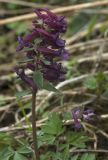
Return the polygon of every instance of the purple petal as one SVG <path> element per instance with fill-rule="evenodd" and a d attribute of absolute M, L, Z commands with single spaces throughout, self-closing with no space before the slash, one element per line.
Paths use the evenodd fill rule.
<path fill-rule="evenodd" d="M 23 39 L 23 38 L 19 36 L 18 39 L 19 45 L 16 50 L 17 52 L 20 51 L 25 47 L 30 47 L 30 44 Z"/>
<path fill-rule="evenodd" d="M 79 121 L 75 123 L 74 121 L 75 127 L 77 129 L 83 128 L 82 127 L 82 126 L 80 122 Z"/>
<path fill-rule="evenodd" d="M 68 60 L 69 58 L 69 52 L 67 50 L 63 49 L 61 55 L 62 60 Z"/>
<path fill-rule="evenodd" d="M 32 33 L 25 36 L 24 39 L 25 42 L 33 42 L 34 40 L 35 39 L 39 37 L 39 35 L 37 31 L 35 30 L 33 30 Z"/>
<path fill-rule="evenodd" d="M 25 73 L 23 68 L 21 68 L 15 67 L 14 70 L 19 77 L 28 85 L 32 87 L 31 88 L 34 90 L 37 90 L 37 88 L 32 78 L 28 77 Z"/>
<path fill-rule="evenodd" d="M 27 68 L 33 71 L 35 71 L 36 67 L 34 64 L 30 63 L 28 63 L 27 66 Z"/>
<path fill-rule="evenodd" d="M 55 51 L 55 50 L 44 47 L 40 47 L 36 49 L 38 50 L 37 51 L 42 53 L 43 55 L 48 56 L 53 58 L 59 56 L 60 56 L 61 52 L 60 54 L 60 51 Z"/>
<path fill-rule="evenodd" d="M 64 16 L 58 16 L 52 12 L 47 9 L 36 9 L 34 12 L 37 14 L 38 18 L 44 20 L 42 21 L 49 26 L 47 27 L 51 27 L 50 28 L 58 31 L 62 33 L 64 33 L 65 32 L 67 28 L 67 24 L 65 20 L 64 21 Z"/>
<path fill-rule="evenodd" d="M 89 121 L 87 120 L 91 120 L 91 118 L 95 115 L 93 110 L 92 109 L 88 109 L 84 111 L 83 115 L 83 119 Z"/>
<path fill-rule="evenodd" d="M 65 40 L 59 39 L 59 37 L 56 41 L 56 45 L 60 47 L 64 47 L 65 45 Z"/>
<path fill-rule="evenodd" d="M 73 120 L 74 120 L 75 127 L 76 129 L 80 129 L 82 126 L 79 120 L 79 115 L 81 110 L 79 109 L 81 108 L 74 108 L 71 112 Z"/>
<path fill-rule="evenodd" d="M 58 81 L 56 82 L 64 80 L 64 76 L 65 72 L 63 66 L 62 68 L 61 64 L 53 63 L 49 65 L 43 64 L 43 68 L 42 72 L 44 76 L 44 78 L 48 80 L 53 82 L 54 81 Z"/>
<path fill-rule="evenodd" d="M 36 31 L 39 33 L 40 37 L 45 39 L 45 41 L 46 41 L 50 44 L 60 47 L 64 47 L 65 45 L 65 40 L 63 40 L 59 38 L 57 37 L 59 37 L 59 33 L 53 34 L 49 33 L 43 29 L 37 28 L 36 27 Z"/>

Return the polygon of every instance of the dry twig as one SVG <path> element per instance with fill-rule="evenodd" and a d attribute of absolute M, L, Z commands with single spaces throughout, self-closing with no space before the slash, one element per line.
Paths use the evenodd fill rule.
<path fill-rule="evenodd" d="M 71 12 L 69 11 L 73 12 L 71 11 L 81 10 L 87 8 L 94 8 L 95 7 L 108 5 L 108 1 L 106 0 L 102 0 L 104 1 L 98 1 L 87 3 L 75 5 L 64 7 L 58 8 L 51 10 L 55 13 L 60 13 Z M 35 17 L 37 16 L 33 13 L 29 14 L 27 14 L 19 16 L 14 17 L 1 20 L 0 21 L 0 25 L 4 25 L 5 24 L 14 22 L 23 20 L 27 20 Z"/>
<path fill-rule="evenodd" d="M 20 0 L 0 0 L 1 3 L 10 3 L 23 6 L 36 8 L 37 7 L 46 7 L 46 5 L 47 4 L 41 4 L 30 2 L 28 3 L 24 1 Z M 50 6 L 47 5 L 49 8 Z"/>

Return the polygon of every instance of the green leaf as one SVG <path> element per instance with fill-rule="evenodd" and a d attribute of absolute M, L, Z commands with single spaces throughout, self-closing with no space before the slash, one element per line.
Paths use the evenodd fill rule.
<path fill-rule="evenodd" d="M 95 154 L 91 153 L 88 155 L 88 159 L 86 160 L 95 160 Z"/>
<path fill-rule="evenodd" d="M 2 106 L 6 104 L 7 102 L 5 100 L 5 96 L 2 96 L 1 94 L 0 99 L 0 106 Z"/>
<path fill-rule="evenodd" d="M 56 154 L 54 154 L 52 159 L 55 160 L 69 160 L 69 154 L 70 156 L 69 151 L 69 145 L 68 144 L 64 144 L 64 146 L 62 150 L 62 152 L 56 152 Z M 59 145 L 58 148 L 60 147 Z"/>
<path fill-rule="evenodd" d="M 60 91 L 55 88 L 51 83 L 45 80 L 43 84 L 43 89 L 45 89 L 49 91 L 55 92 L 59 92 L 60 94 Z"/>
<path fill-rule="evenodd" d="M 28 28 L 28 27 L 27 23 L 23 22 L 21 24 L 20 22 L 16 29 L 17 34 L 20 34 L 25 33 Z"/>
<path fill-rule="evenodd" d="M 72 118 L 71 113 L 67 112 L 64 112 L 63 115 L 63 119 L 66 120 L 71 120 Z"/>
<path fill-rule="evenodd" d="M 51 159 L 56 160 L 52 157 L 54 157 L 55 153 L 51 151 L 47 151 L 46 153 L 40 155 L 40 159 L 43 160 L 47 160 Z"/>
<path fill-rule="evenodd" d="M 91 153 L 90 154 L 86 153 L 82 155 L 81 160 L 95 160 L 95 154 Z"/>
<path fill-rule="evenodd" d="M 96 89 L 98 85 L 97 86 L 97 81 L 95 77 L 92 76 L 92 77 L 87 78 L 84 82 L 84 87 L 86 87 L 88 89 L 95 90 Z"/>
<path fill-rule="evenodd" d="M 107 98 L 108 98 L 108 89 L 106 89 L 106 91 L 101 95 L 103 96 Z"/>
<path fill-rule="evenodd" d="M 88 154 L 89 153 L 86 153 L 82 155 L 81 160 L 87 160 Z"/>
<path fill-rule="evenodd" d="M 88 29 L 87 38 L 90 38 L 90 34 L 91 35 L 93 30 L 98 18 L 98 15 L 97 14 L 92 17 L 88 26 Z"/>
<path fill-rule="evenodd" d="M 87 160 L 95 160 L 95 156 L 96 157 L 94 153 L 90 153 Z"/>
<path fill-rule="evenodd" d="M 34 50 L 33 46 L 32 48 L 26 47 L 24 47 L 23 51 L 25 52 L 29 51 L 33 51 Z"/>
<path fill-rule="evenodd" d="M 72 157 L 71 160 L 77 160 L 79 156 L 80 155 L 76 155 Z"/>
<path fill-rule="evenodd" d="M 84 13 L 79 13 L 77 14 L 70 19 L 69 27 L 68 31 L 68 35 L 71 34 L 72 35 L 78 32 L 85 26 L 88 24 L 90 19 L 88 15 Z"/>
<path fill-rule="evenodd" d="M 63 155 L 61 152 L 57 152 L 56 154 L 53 154 L 52 159 L 55 160 L 64 160 Z"/>
<path fill-rule="evenodd" d="M 26 58 L 18 62 L 19 64 L 22 63 L 32 62 L 34 60 L 32 59 Z"/>
<path fill-rule="evenodd" d="M 11 153 L 7 154 L 9 153 L 5 154 L 1 157 L 0 155 L 0 159 L 2 160 L 10 160 L 10 158 L 14 155 Z"/>
<path fill-rule="evenodd" d="M 100 27 L 99 31 L 103 34 L 103 33 L 106 34 L 104 33 L 108 30 L 108 26 L 107 25 L 103 23 L 104 24 Z"/>
<path fill-rule="evenodd" d="M 32 153 L 33 152 L 31 148 L 30 147 L 22 146 L 24 147 L 20 147 L 17 151 L 19 153 L 23 154 Z"/>
<path fill-rule="evenodd" d="M 50 65 L 50 62 L 47 60 L 43 58 L 42 60 L 46 65 Z"/>
<path fill-rule="evenodd" d="M 64 131 L 62 120 L 60 119 L 59 115 L 58 115 L 55 113 L 54 113 L 50 116 L 49 117 L 49 118 L 45 125 L 42 127 L 42 131 L 47 134 L 56 135 L 58 136 L 59 135 L 63 133 Z"/>
<path fill-rule="evenodd" d="M 14 140 L 9 134 L 5 133 L 0 133 L 0 146 L 6 145 L 10 145 Z"/>
<path fill-rule="evenodd" d="M 17 92 L 15 95 L 18 101 L 19 100 L 22 98 L 22 97 L 27 95 L 31 93 L 31 91 L 30 90 L 26 90 L 26 91 Z"/>
<path fill-rule="evenodd" d="M 55 139 L 56 137 L 52 135 L 47 134 L 43 134 L 43 135 L 38 136 L 38 147 L 39 147 L 44 144 L 48 144 L 46 145 L 50 144 L 48 145 L 54 144 Z"/>
<path fill-rule="evenodd" d="M 62 160 L 68 160 L 69 158 L 69 145 L 65 145 L 65 148 L 62 154 L 63 156 Z"/>
<path fill-rule="evenodd" d="M 4 147 L 6 148 L 0 149 L 0 160 L 9 160 L 10 158 L 11 157 L 12 157 L 14 153 L 12 152 L 14 151 L 10 151 L 8 147 Z"/>
<path fill-rule="evenodd" d="M 107 76 L 101 71 L 99 71 L 96 75 L 96 79 L 99 85 L 100 84 L 101 84 L 107 80 Z"/>
<path fill-rule="evenodd" d="M 10 3 L 8 4 L 7 2 L 7 6 L 6 4 L 7 8 L 12 10 L 13 9 L 17 9 L 19 7 L 17 6 L 19 5 Z"/>
<path fill-rule="evenodd" d="M 39 70 L 35 72 L 33 76 L 33 79 L 36 84 L 40 90 L 41 89 L 43 88 L 43 75 L 42 74 Z"/>
<path fill-rule="evenodd" d="M 25 33 L 28 27 L 27 23 L 23 22 L 19 23 L 18 22 L 14 22 L 14 23 L 7 24 L 7 27 L 12 30 L 15 30 L 17 34 L 20 34 Z"/>
<path fill-rule="evenodd" d="M 27 158 L 21 154 L 17 152 L 16 151 L 13 159 L 14 160 L 27 160 Z"/>
<path fill-rule="evenodd" d="M 80 132 L 81 133 L 70 133 L 70 131 L 67 135 L 67 139 L 68 143 L 78 148 L 85 148 L 86 147 L 85 143 L 88 139 L 84 134 Z"/>

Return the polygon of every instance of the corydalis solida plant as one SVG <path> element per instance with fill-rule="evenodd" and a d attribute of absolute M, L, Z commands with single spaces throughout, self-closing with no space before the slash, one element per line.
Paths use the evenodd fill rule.
<path fill-rule="evenodd" d="M 61 34 L 65 33 L 67 28 L 67 24 L 64 18 L 64 16 L 58 16 L 53 13 L 47 9 L 36 9 L 33 11 L 37 14 L 37 19 L 33 20 L 33 28 L 32 28 L 30 33 L 23 38 L 18 36 L 18 40 L 19 44 L 17 48 L 17 52 L 24 51 L 26 55 L 26 60 L 22 65 L 16 66 L 14 70 L 19 77 L 32 89 L 32 119 L 33 137 L 35 156 L 36 160 L 39 160 L 39 156 L 37 144 L 36 128 L 35 119 L 36 121 L 35 108 L 36 94 L 39 88 L 40 89 L 44 88 L 49 90 L 49 85 L 50 87 L 50 91 L 52 87 L 50 83 L 54 84 L 58 82 L 62 81 L 65 79 L 66 69 L 61 65 L 60 61 L 69 59 L 68 58 L 68 52 L 65 48 L 65 40 L 61 39 Z M 28 76 L 25 72 L 26 68 L 32 71 L 33 72 L 33 76 Z"/>

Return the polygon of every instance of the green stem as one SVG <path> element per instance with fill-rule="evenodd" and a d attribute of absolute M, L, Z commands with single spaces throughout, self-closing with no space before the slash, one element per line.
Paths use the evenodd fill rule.
<path fill-rule="evenodd" d="M 37 136 L 37 132 L 36 121 L 36 93 L 38 92 L 34 91 L 32 93 L 32 128 L 33 140 L 34 150 L 35 156 L 35 160 L 40 160 L 40 158 L 38 150 Z"/>
<path fill-rule="evenodd" d="M 21 101 L 17 99 L 18 105 L 21 109 L 21 111 L 23 115 L 25 118 L 26 123 L 29 127 L 29 129 L 31 129 L 31 125 L 29 120 L 25 112 L 24 107 Z"/>

